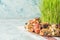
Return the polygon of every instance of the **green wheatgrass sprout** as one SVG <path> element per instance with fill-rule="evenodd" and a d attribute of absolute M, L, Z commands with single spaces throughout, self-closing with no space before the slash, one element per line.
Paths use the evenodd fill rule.
<path fill-rule="evenodd" d="M 60 0 L 40 0 L 41 2 L 39 4 L 39 8 L 41 12 L 42 16 L 40 18 L 42 22 L 49 22 L 47 23 L 54 24 L 52 23 L 56 24 L 60 24 Z"/>

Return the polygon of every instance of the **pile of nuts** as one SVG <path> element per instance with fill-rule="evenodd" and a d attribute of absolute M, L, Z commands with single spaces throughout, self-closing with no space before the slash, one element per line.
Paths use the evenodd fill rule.
<path fill-rule="evenodd" d="M 26 23 L 25 24 L 25 29 L 30 32 L 33 32 L 40 35 L 45 36 L 60 36 L 60 25 L 58 24 L 59 25 L 53 24 L 52 25 L 47 22 L 42 22 L 38 19 L 40 18 L 36 18 L 31 20 L 30 20 Z"/>

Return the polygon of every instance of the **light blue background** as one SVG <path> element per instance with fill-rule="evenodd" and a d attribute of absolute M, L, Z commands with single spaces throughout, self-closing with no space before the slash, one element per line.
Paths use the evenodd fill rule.
<path fill-rule="evenodd" d="M 33 38 L 29 36 L 31 35 L 27 35 L 27 33 L 25 31 L 20 31 L 22 30 L 18 28 L 21 27 L 23 26 L 24 27 L 25 22 L 26 22 L 30 19 L 32 19 L 36 17 L 39 17 L 40 15 L 40 14 L 37 4 L 38 4 L 38 0 L 0 0 L 0 40 L 36 40 Z M 23 30 L 23 28 L 21 29 Z"/>
<path fill-rule="evenodd" d="M 40 14 L 37 4 L 38 4 L 38 0 L 0 0 L 0 19 L 29 19 L 37 17 L 41 16 L 40 15 Z"/>

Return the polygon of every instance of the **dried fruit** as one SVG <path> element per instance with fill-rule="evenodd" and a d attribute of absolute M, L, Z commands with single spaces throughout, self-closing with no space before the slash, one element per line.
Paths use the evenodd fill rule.
<path fill-rule="evenodd" d="M 39 23 L 38 19 L 33 19 L 35 20 L 31 20 L 27 23 L 26 24 L 25 29 L 26 27 L 27 31 L 37 33 L 35 34 L 39 34 L 43 36 L 60 36 L 60 25 L 58 24 L 59 25 L 53 24 L 52 25 L 47 22 L 41 23 L 43 22 Z"/>
<path fill-rule="evenodd" d="M 40 30 L 41 29 L 37 28 L 35 29 L 35 33 L 39 34 Z"/>
<path fill-rule="evenodd" d="M 34 30 L 32 28 L 27 30 L 30 32 L 33 32 Z"/>
<path fill-rule="evenodd" d="M 49 24 L 41 24 L 41 27 L 44 28 L 48 28 Z"/>

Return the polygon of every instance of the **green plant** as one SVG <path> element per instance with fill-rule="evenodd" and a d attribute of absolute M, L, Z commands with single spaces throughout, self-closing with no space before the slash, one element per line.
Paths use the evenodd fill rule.
<path fill-rule="evenodd" d="M 42 14 L 40 18 L 42 21 L 43 22 L 49 22 L 51 24 L 55 23 L 56 24 L 60 24 L 60 0 L 41 0 L 40 5 L 39 3 L 39 8 L 41 12 L 41 14 Z"/>

